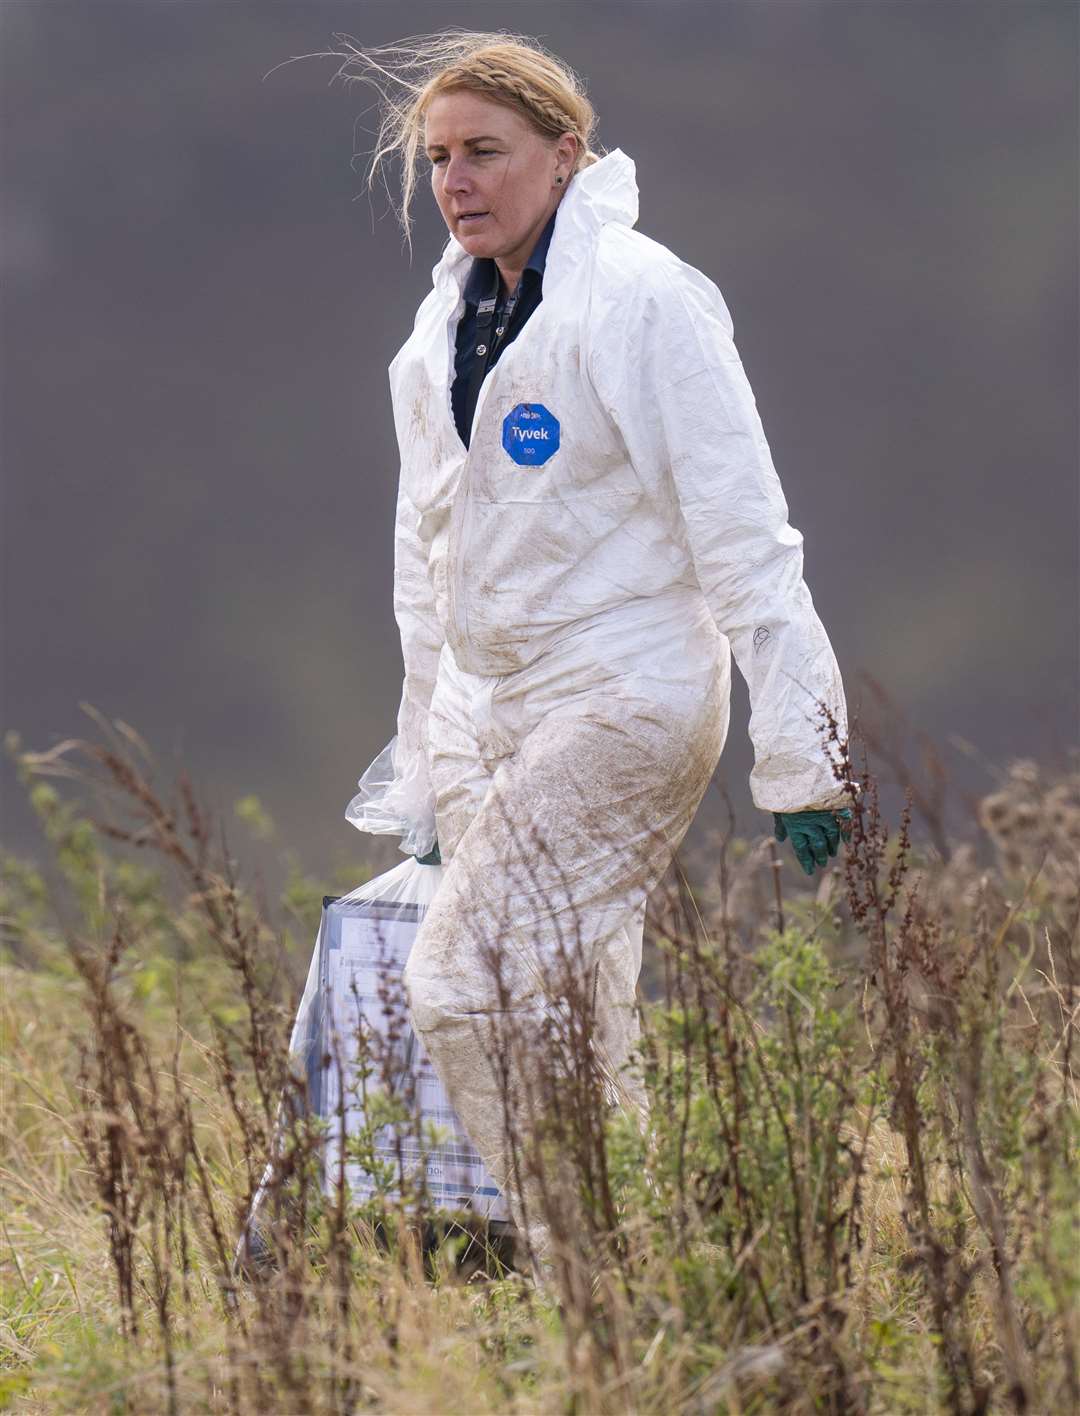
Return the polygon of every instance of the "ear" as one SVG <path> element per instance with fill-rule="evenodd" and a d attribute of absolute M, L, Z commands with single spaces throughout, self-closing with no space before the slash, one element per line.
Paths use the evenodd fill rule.
<path fill-rule="evenodd" d="M 570 132 L 564 132 L 559 138 L 556 145 L 556 157 L 558 165 L 557 176 L 563 176 L 563 186 L 568 180 L 579 154 L 579 141 L 576 135 Z"/>

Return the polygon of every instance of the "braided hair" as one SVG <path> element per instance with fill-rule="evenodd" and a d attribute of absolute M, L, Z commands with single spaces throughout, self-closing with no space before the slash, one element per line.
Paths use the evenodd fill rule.
<path fill-rule="evenodd" d="M 387 162 L 396 156 L 401 161 L 401 191 L 395 209 L 411 250 L 411 205 L 416 187 L 416 169 L 427 108 L 437 93 L 469 91 L 518 111 L 541 136 L 553 141 L 568 131 L 579 139 L 574 172 L 598 162 L 600 155 L 592 150 L 597 116 L 575 71 L 532 38 L 504 31 L 482 32 L 453 28 L 425 36 L 411 37 L 394 44 L 362 49 L 348 35 L 334 35 L 346 58 L 337 74 L 347 81 L 370 83 L 376 90 L 381 120 L 368 174 L 369 191 L 380 174 L 389 192 L 384 173 Z"/>

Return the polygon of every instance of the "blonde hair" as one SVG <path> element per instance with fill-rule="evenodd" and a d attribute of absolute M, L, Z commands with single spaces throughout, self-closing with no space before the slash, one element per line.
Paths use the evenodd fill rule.
<path fill-rule="evenodd" d="M 334 35 L 348 57 L 337 73 L 348 81 L 367 82 L 376 89 L 381 110 L 379 130 L 368 174 L 369 192 L 380 174 L 393 203 L 393 195 L 385 178 L 385 163 L 396 155 L 401 161 L 401 193 L 395 208 L 411 251 L 411 205 L 416 187 L 416 169 L 427 108 L 437 94 L 461 90 L 474 93 L 518 111 L 540 135 L 553 141 L 567 131 L 578 137 L 578 151 L 574 173 L 600 160 L 591 147 L 597 120 L 581 81 L 569 66 L 530 37 L 505 32 L 479 32 L 453 28 L 429 35 L 406 38 L 395 44 L 362 49 L 346 35 Z"/>

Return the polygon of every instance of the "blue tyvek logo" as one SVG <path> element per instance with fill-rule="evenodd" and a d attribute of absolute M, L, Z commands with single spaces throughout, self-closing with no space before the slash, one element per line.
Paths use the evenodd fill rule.
<path fill-rule="evenodd" d="M 514 462 L 523 466 L 543 466 L 558 449 L 560 444 L 560 423 L 542 403 L 520 403 L 506 416 L 503 423 L 502 446 Z"/>

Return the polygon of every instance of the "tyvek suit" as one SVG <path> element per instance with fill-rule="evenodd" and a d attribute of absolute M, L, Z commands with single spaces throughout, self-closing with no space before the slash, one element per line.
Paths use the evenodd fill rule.
<path fill-rule="evenodd" d="M 403 850 L 424 855 L 438 839 L 446 876 L 417 936 L 405 975 L 413 1022 L 458 1114 L 539 1252 L 548 1238 L 513 1171 L 505 1133 L 505 1095 L 527 1092 L 526 1060 L 500 1076 L 489 1062 L 480 1021 L 497 1015 L 527 1037 L 558 1004 L 545 980 L 572 937 L 574 965 L 596 994 L 596 1044 L 616 1096 L 643 1112 L 641 1080 L 625 1065 L 637 1035 L 634 1002 L 646 901 L 689 825 L 719 759 L 728 726 L 731 652 L 750 686 L 754 804 L 771 813 L 842 804 L 815 715 L 815 699 L 827 702 L 846 731 L 845 694 L 833 652 L 802 577 L 802 536 L 788 522 L 785 501 L 719 289 L 662 245 L 633 229 L 638 209 L 634 162 L 617 149 L 573 177 L 561 201 L 547 258 L 542 303 L 483 382 L 466 451 L 450 411 L 454 339 L 470 257 L 451 236 L 410 336 L 389 367 L 401 467 L 396 516 L 395 607 L 406 670 L 395 738 L 366 773 L 346 815 L 362 830 L 401 832 Z M 504 975 L 497 985 L 488 966 L 494 952 Z"/>

